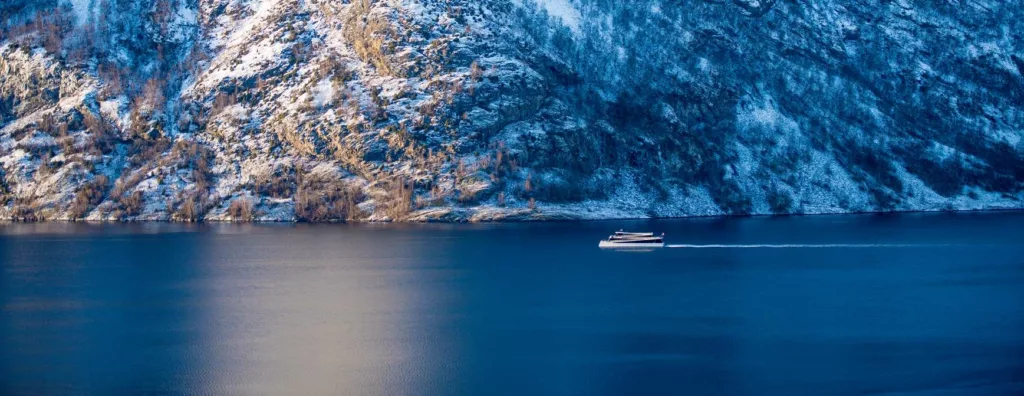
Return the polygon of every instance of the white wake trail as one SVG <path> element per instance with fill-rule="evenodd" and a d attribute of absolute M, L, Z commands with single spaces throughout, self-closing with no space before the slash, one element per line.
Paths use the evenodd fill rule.
<path fill-rule="evenodd" d="M 747 244 L 743 245 L 737 244 L 716 244 L 704 245 L 682 244 L 669 244 L 664 247 L 673 248 L 724 249 L 730 248 L 747 249 L 775 249 L 798 248 L 926 248 L 947 246 L 949 245 L 921 244 Z"/>

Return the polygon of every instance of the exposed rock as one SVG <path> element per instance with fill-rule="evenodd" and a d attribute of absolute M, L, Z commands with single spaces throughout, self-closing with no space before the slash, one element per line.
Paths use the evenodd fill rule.
<path fill-rule="evenodd" d="M 790 2 L 731 0 L 682 3 L 658 0 L 618 3 L 588 0 L 496 1 L 171 0 L 74 2 L 76 6 L 47 0 L 4 2 L 0 18 L 0 218 L 29 220 L 320 221 L 481 221 L 688 216 L 697 215 L 1024 208 L 1024 9 L 1015 2 L 978 1 L 967 4 L 912 2 Z"/>

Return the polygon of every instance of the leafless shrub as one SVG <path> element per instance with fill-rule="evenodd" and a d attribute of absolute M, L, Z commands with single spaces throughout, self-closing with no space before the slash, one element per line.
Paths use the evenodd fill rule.
<path fill-rule="evenodd" d="M 477 61 L 473 61 L 470 67 L 470 76 L 473 82 L 479 82 L 483 75 L 483 70 L 479 65 Z"/>
<path fill-rule="evenodd" d="M 41 221 L 45 220 L 40 213 L 40 208 L 38 202 L 32 200 L 20 198 L 15 198 L 11 216 L 13 221 L 30 222 Z"/>
<path fill-rule="evenodd" d="M 219 114 L 228 107 L 235 105 L 238 101 L 237 94 L 220 92 L 215 97 L 213 102 L 211 105 L 210 115 L 215 115 Z"/>
<path fill-rule="evenodd" d="M 124 92 L 125 86 L 125 82 L 124 72 L 115 63 L 105 63 L 98 66 L 97 73 L 100 81 L 104 83 L 99 92 L 101 98 L 104 99 L 119 96 Z"/>
<path fill-rule="evenodd" d="M 6 206 L 7 204 L 13 197 L 6 179 L 6 174 L 2 167 L 0 169 L 0 206 Z"/>
<path fill-rule="evenodd" d="M 132 193 L 121 197 L 117 200 L 118 207 L 122 214 L 122 220 L 132 217 L 140 215 L 144 207 L 144 199 L 142 191 L 136 191 Z"/>
<path fill-rule="evenodd" d="M 167 84 L 167 81 L 161 78 L 151 78 L 146 83 L 143 89 L 142 104 L 146 109 L 148 111 L 159 111 L 163 109 L 166 100 L 164 92 L 164 88 Z"/>
<path fill-rule="evenodd" d="M 188 222 L 197 222 L 201 215 L 199 206 L 194 198 L 190 196 L 186 198 L 179 206 L 174 216 L 177 221 Z"/>
<path fill-rule="evenodd" d="M 50 54 L 60 54 L 63 46 L 64 37 L 71 29 L 74 17 L 71 13 L 71 10 L 65 7 L 57 7 L 49 9 L 37 11 L 34 19 L 26 29 L 37 32 L 40 43 Z"/>
<path fill-rule="evenodd" d="M 252 222 L 255 218 L 251 201 L 246 198 L 239 198 L 232 201 L 228 209 L 228 213 L 234 222 Z"/>
<path fill-rule="evenodd" d="M 296 183 L 294 174 L 291 167 L 278 168 L 268 174 L 262 174 L 255 176 L 250 188 L 258 195 L 264 195 L 279 199 L 291 197 L 295 195 Z"/>
<path fill-rule="evenodd" d="M 503 143 L 500 143 L 492 156 L 486 156 L 481 159 L 480 164 L 481 168 L 489 170 L 491 181 L 496 184 L 502 183 L 509 174 L 517 171 L 518 165 L 514 158 L 508 152 Z"/>
<path fill-rule="evenodd" d="M 460 185 L 458 189 L 457 188 L 458 194 L 457 199 L 459 203 L 466 204 L 471 204 L 477 202 L 478 200 L 479 191 L 473 188 L 467 188 L 470 186 Z"/>
<path fill-rule="evenodd" d="M 50 162 L 50 152 L 42 152 L 40 159 L 40 164 L 35 175 L 36 179 L 43 179 L 48 177 L 52 174 L 54 170 Z"/>
<path fill-rule="evenodd" d="M 300 221 L 311 222 L 346 221 L 358 219 L 359 214 L 358 203 L 364 199 L 361 189 L 357 186 L 350 185 L 344 181 L 330 176 L 302 174 L 300 172 L 298 186 L 294 198 L 295 217 Z"/>
<path fill-rule="evenodd" d="M 99 116 L 94 114 L 90 111 L 82 111 L 82 124 L 89 136 L 85 146 L 85 152 L 91 152 L 97 155 L 110 152 L 116 140 L 113 129 Z"/>
<path fill-rule="evenodd" d="M 193 183 L 193 188 L 183 192 L 179 197 L 180 204 L 171 216 L 174 221 L 195 222 L 201 221 L 210 205 L 208 198 L 213 175 L 210 166 L 213 155 L 212 150 L 193 141 L 179 141 L 171 151 L 168 160 L 172 161 L 180 169 L 190 170 Z"/>
<path fill-rule="evenodd" d="M 110 193 L 110 197 L 115 200 L 119 200 L 130 190 L 137 186 L 143 179 L 146 173 L 145 170 L 140 170 L 126 174 L 124 174 L 118 179 Z"/>
<path fill-rule="evenodd" d="M 141 168 L 147 165 L 153 165 L 158 163 L 164 158 L 164 154 L 171 146 L 170 141 L 166 138 L 162 138 L 152 140 L 144 139 L 139 139 L 133 140 L 128 152 L 128 160 L 130 165 L 134 168 Z"/>
<path fill-rule="evenodd" d="M 207 147 L 203 146 L 196 142 L 182 140 L 177 142 L 170 154 L 168 160 L 173 162 L 179 169 L 184 169 L 191 170 L 191 175 L 194 182 L 198 200 L 205 201 L 213 176 L 211 169 L 210 164 L 214 157 L 213 151 Z"/>
<path fill-rule="evenodd" d="M 436 207 L 446 206 L 446 201 L 449 196 L 438 184 L 434 184 L 426 198 L 417 197 L 416 208 Z"/>
<path fill-rule="evenodd" d="M 352 4 L 345 18 L 343 34 L 348 40 L 359 57 L 373 65 L 381 74 L 399 77 L 404 77 L 405 72 L 390 62 L 388 56 L 396 49 L 394 40 L 396 33 L 386 17 L 370 13 L 371 0 L 357 0 Z"/>
<path fill-rule="evenodd" d="M 192 73 L 194 74 L 199 71 L 201 64 L 209 59 L 209 55 L 203 50 L 202 46 L 196 45 L 192 49 L 186 58 L 179 65 L 179 70 Z"/>
<path fill-rule="evenodd" d="M 109 181 L 107 177 L 103 175 L 99 175 L 92 180 L 84 184 L 81 189 L 77 192 L 69 210 L 69 213 L 72 219 L 81 219 L 89 210 L 102 202 L 105 194 L 109 186 Z"/>
<path fill-rule="evenodd" d="M 396 177 L 386 182 L 385 189 L 387 192 L 387 199 L 382 204 L 380 208 L 387 217 L 393 220 L 399 220 L 406 216 L 412 210 L 413 198 L 412 200 L 413 188 L 406 180 Z"/>

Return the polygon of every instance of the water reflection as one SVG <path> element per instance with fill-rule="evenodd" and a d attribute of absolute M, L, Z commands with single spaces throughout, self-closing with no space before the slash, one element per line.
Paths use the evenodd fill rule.
<path fill-rule="evenodd" d="M 1010 394 L 1024 391 L 1016 380 L 1024 366 L 1024 267 L 1019 214 L 985 216 L 835 217 L 535 224 L 315 226 L 293 225 L 0 225 L 0 394 L 45 393 L 374 394 L 765 394 L 961 393 Z M 595 243 L 619 227 L 663 231 L 676 243 L 950 244 L 939 248 L 775 249 L 669 249 L 640 253 L 603 252 Z"/>
<path fill-rule="evenodd" d="M 208 325 L 217 330 L 208 347 L 216 356 L 215 388 L 219 391 L 266 394 L 415 394 L 441 374 L 431 371 L 442 363 L 444 334 L 434 331 L 436 321 L 444 320 L 445 312 L 431 311 L 437 298 L 429 288 L 433 278 L 451 274 L 438 266 L 446 247 L 444 239 L 409 238 L 400 231 L 339 226 L 297 226 L 286 230 L 245 230 L 218 226 L 212 247 L 205 254 L 210 272 L 206 286 L 210 293 Z M 386 235 L 389 245 L 380 243 Z"/>
<path fill-rule="evenodd" d="M 2 377 L 6 393 L 63 393 L 70 389 L 102 393 L 114 393 L 127 390 L 167 391 L 203 381 L 187 373 L 203 372 L 204 361 L 191 359 L 189 355 L 199 356 L 194 347 L 202 332 L 198 318 L 204 306 L 194 303 L 205 299 L 201 289 L 190 288 L 189 283 L 199 275 L 196 265 L 201 262 L 200 249 L 179 249 L 178 242 L 200 247 L 202 239 L 175 238 L 162 234 L 158 237 L 143 233 L 107 233 L 93 228 L 83 229 L 90 237 L 64 238 L 76 234 L 61 226 L 32 226 L 32 230 L 43 234 L 21 233 L 24 227 L 12 227 L 15 233 L 29 237 L 2 238 L 3 270 L 0 274 L 2 310 L 0 349 L 4 350 Z M 168 372 L 181 373 L 172 377 L 163 375 Z"/>

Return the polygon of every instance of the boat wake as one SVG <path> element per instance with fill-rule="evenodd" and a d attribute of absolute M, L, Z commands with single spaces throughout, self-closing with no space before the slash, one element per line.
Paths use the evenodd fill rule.
<path fill-rule="evenodd" d="M 950 245 L 920 244 L 743 244 L 716 244 L 704 245 L 682 244 L 669 244 L 664 247 L 671 248 L 687 248 L 710 249 L 780 249 L 803 248 L 928 248 L 941 247 Z"/>

